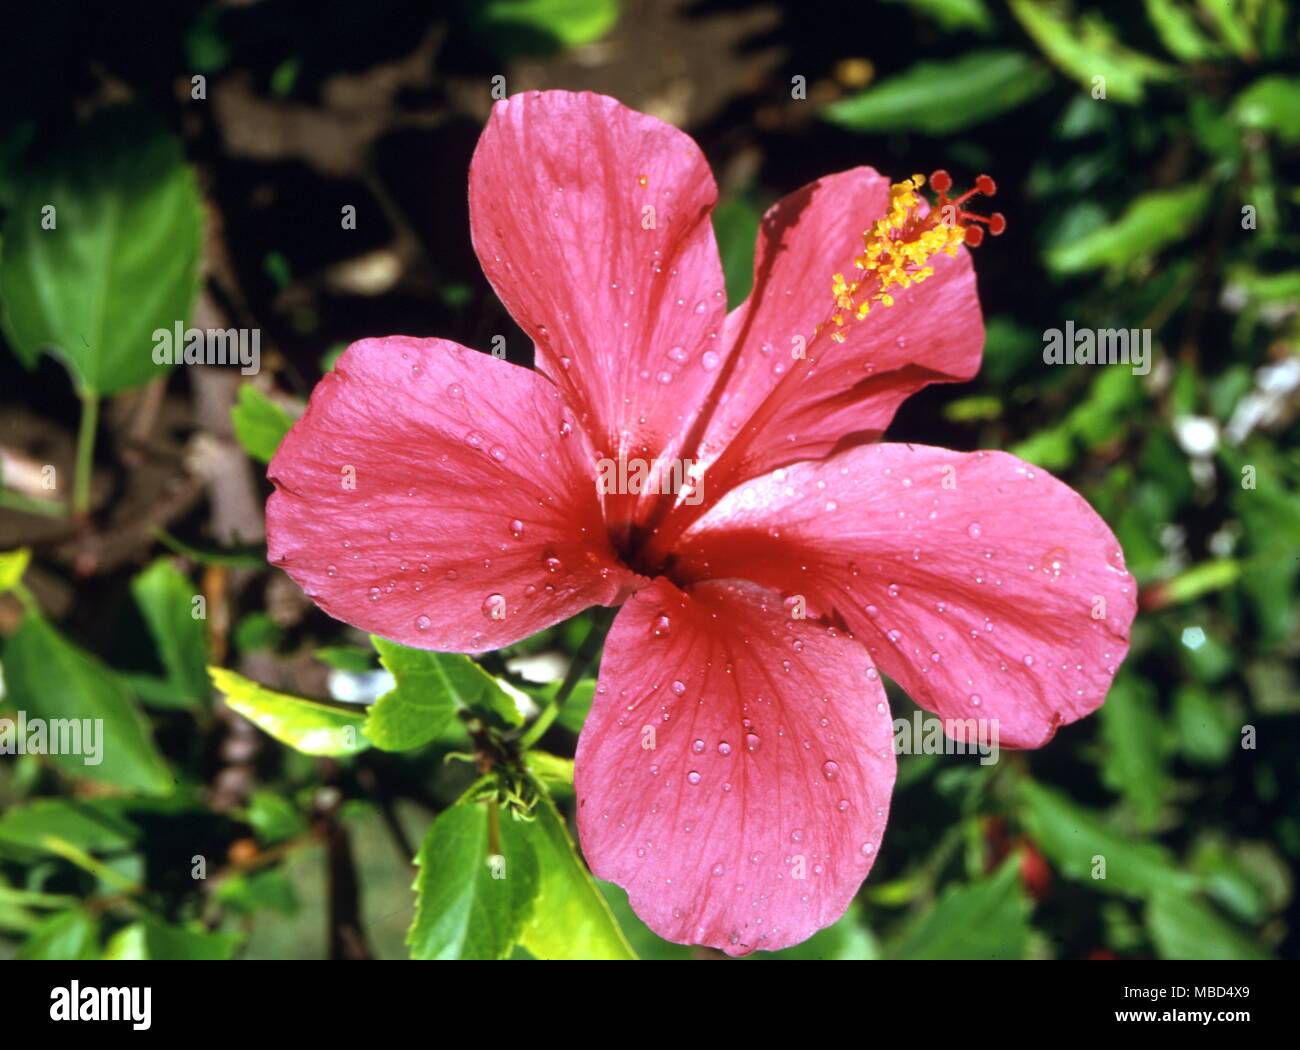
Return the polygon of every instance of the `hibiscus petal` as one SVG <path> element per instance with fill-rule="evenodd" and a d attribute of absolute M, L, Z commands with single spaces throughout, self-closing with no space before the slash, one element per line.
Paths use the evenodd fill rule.
<path fill-rule="evenodd" d="M 823 626 L 785 620 L 779 598 L 748 584 L 706 583 L 684 593 L 663 578 L 637 593 L 620 611 L 607 641 L 597 694 L 579 740 L 574 774 L 583 851 L 594 873 L 624 887 L 637 914 L 656 932 L 671 941 L 711 945 L 734 955 L 796 944 L 842 915 L 872 865 L 885 825 L 895 771 L 891 723 L 879 677 L 861 647 Z"/>
<path fill-rule="evenodd" d="M 586 422 L 595 447 L 610 457 L 670 458 L 714 378 L 725 311 L 722 271 L 709 215 L 718 194 L 706 161 L 691 138 L 673 127 L 597 94 L 552 91 L 523 94 L 497 103 L 479 141 L 469 173 L 472 240 L 485 273 L 505 307 L 536 344 L 536 365 L 559 384 L 573 404 L 591 413 Z"/>
<path fill-rule="evenodd" d="M 965 380 L 977 373 L 985 337 L 970 256 L 963 248 L 955 258 L 942 254 L 933 258 L 934 276 L 906 290 L 893 289 L 894 306 L 874 306 L 867 318 L 846 324 L 843 344 L 830 340 L 831 326 L 814 335 L 833 312 L 832 274 L 859 275 L 852 260 L 863 251 L 862 233 L 888 210 L 890 181 L 867 166 L 823 178 L 778 201 L 764 217 L 757 240 L 754 290 L 748 300 L 728 316 L 723 335 L 729 370 L 727 397 L 710 419 L 700 460 L 711 464 L 728 445 L 726 459 L 707 480 L 713 492 L 788 463 L 825 456 L 835 448 L 880 437 L 905 397 L 931 382 Z"/>
<path fill-rule="evenodd" d="M 923 446 L 880 444 L 850 450 L 818 463 L 799 464 L 753 481 L 730 493 L 684 537 L 675 571 L 680 577 L 747 578 L 806 600 L 809 615 L 825 615 L 848 626 L 884 671 L 906 689 L 916 702 L 946 718 L 997 719 L 1002 745 L 1033 748 L 1047 742 L 1059 725 L 1075 721 L 1099 707 L 1127 650 L 1137 591 L 1112 532 L 1080 496 L 1048 474 L 1002 452 L 959 453 Z"/>
<path fill-rule="evenodd" d="M 614 604 L 635 577 L 620 565 L 607 543 L 591 470 L 590 451 L 556 388 L 535 372 L 442 340 L 393 337 L 355 342 L 316 387 L 305 415 L 293 427 L 270 464 L 268 475 L 278 488 L 267 503 L 268 556 L 334 617 L 407 645 L 451 651 L 476 651 L 501 647 L 596 604 Z"/>

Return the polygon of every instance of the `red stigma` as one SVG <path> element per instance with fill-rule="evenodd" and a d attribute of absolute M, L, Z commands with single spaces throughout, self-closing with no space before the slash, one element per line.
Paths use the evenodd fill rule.
<path fill-rule="evenodd" d="M 974 187 L 957 197 L 950 199 L 948 195 L 954 182 L 947 170 L 939 169 L 930 174 L 929 183 L 939 198 L 935 206 L 936 213 L 943 217 L 946 208 L 952 206 L 956 208 L 955 221 L 963 224 L 978 223 L 986 225 L 989 233 L 995 236 L 1001 235 L 1007 227 L 1007 221 L 1002 212 L 996 212 L 989 216 L 985 216 L 965 210 L 961 206 L 972 197 L 978 195 L 989 197 L 996 195 L 997 187 L 995 180 L 987 174 L 981 174 L 975 180 Z M 977 225 L 966 225 L 964 237 L 966 245 L 970 247 L 978 246 L 984 238 L 984 228 Z"/>

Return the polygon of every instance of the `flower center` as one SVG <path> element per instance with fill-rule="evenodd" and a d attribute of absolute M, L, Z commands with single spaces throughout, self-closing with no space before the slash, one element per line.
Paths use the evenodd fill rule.
<path fill-rule="evenodd" d="M 864 320 L 874 305 L 893 306 L 893 289 L 905 289 L 934 275 L 931 258 L 942 252 L 954 257 L 962 243 L 973 248 L 983 241 L 984 223 L 992 235 L 999 235 L 1006 229 L 1006 218 L 999 212 L 987 217 L 964 210 L 962 205 L 974 195 L 994 196 L 997 186 L 989 175 L 979 175 L 973 188 L 954 200 L 947 197 L 953 181 L 946 171 L 933 172 L 929 181 L 938 198 L 928 214 L 922 215 L 920 190 L 927 180 L 920 173 L 890 186 L 889 212 L 862 234 L 864 249 L 853 262 L 863 276 L 849 282 L 841 272 L 831 277 L 835 308 L 829 322 L 835 328 L 830 337 L 836 342 L 845 342 L 843 328 L 849 320 Z"/>

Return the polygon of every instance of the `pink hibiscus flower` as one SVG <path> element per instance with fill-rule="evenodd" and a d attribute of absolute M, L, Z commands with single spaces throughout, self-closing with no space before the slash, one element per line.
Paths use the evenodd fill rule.
<path fill-rule="evenodd" d="M 662 937 L 740 953 L 793 945 L 843 914 L 879 852 L 896 771 L 882 671 L 942 718 L 996 720 L 1002 746 L 1035 747 L 1099 706 L 1126 651 L 1136 591 L 1113 534 L 1080 496 L 1045 473 L 1009 455 L 877 442 L 902 400 L 928 383 L 969 379 L 978 371 L 984 332 L 967 244 L 981 233 L 961 207 L 928 211 L 915 178 L 894 185 L 868 167 L 829 176 L 786 197 L 766 214 L 758 237 L 753 294 L 728 315 L 711 217 L 717 188 L 698 146 L 675 128 L 593 93 L 538 92 L 496 104 L 469 169 L 472 241 L 493 289 L 535 345 L 535 371 L 439 339 L 369 338 L 349 347 L 270 464 L 269 554 L 332 616 L 407 645 L 463 653 L 500 648 L 593 606 L 621 606 L 607 638 L 596 696 L 577 746 L 575 777 L 581 845 L 594 874 L 624 886 L 637 913 Z"/>

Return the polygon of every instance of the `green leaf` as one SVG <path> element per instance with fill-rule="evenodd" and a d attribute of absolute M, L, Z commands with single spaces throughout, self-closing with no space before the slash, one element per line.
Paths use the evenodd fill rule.
<path fill-rule="evenodd" d="M 891 957 L 905 959 L 1019 959 L 1024 957 L 1029 934 L 1028 919 L 1030 903 L 1023 890 L 1019 876 L 1020 856 L 1012 854 L 992 876 L 967 885 L 948 886 L 934 905 L 907 932 Z"/>
<path fill-rule="evenodd" d="M 51 836 L 60 839 L 88 852 L 118 851 L 127 849 L 138 839 L 139 831 L 107 802 L 85 802 L 62 799 L 37 799 L 22 805 L 13 806 L 0 816 L 0 850 L 7 846 L 49 852 L 48 842 Z"/>
<path fill-rule="evenodd" d="M 627 937 L 638 958 L 659 961 L 693 959 L 696 953 L 692 947 L 665 940 L 650 930 L 631 908 L 625 890 L 613 883 L 598 881 L 597 885 L 605 897 L 618 924 Z"/>
<path fill-rule="evenodd" d="M 1146 911 L 1146 923 L 1159 955 L 1162 959 L 1226 960 L 1265 960 L 1271 958 L 1270 954 L 1230 924 L 1209 906 L 1198 899 L 1183 894 L 1163 892 L 1155 895 L 1148 904 Z"/>
<path fill-rule="evenodd" d="M 1188 185 L 1176 189 L 1150 192 L 1135 199 L 1117 220 L 1049 250 L 1045 258 L 1048 268 L 1058 274 L 1067 275 L 1105 267 L 1122 265 L 1152 256 L 1165 247 L 1186 237 L 1204 213 L 1210 201 L 1209 188 L 1201 185 Z"/>
<path fill-rule="evenodd" d="M 70 730 L 74 723 L 80 730 L 82 753 L 49 755 L 49 759 L 69 774 L 154 794 L 171 792 L 173 781 L 151 738 L 149 726 L 128 689 L 114 673 L 89 654 L 67 641 L 41 616 L 29 612 L 4 648 L 4 666 L 9 702 L 29 718 L 43 718 L 48 729 Z M 91 721 L 91 734 L 84 733 L 87 718 Z"/>
<path fill-rule="evenodd" d="M 263 463 L 269 463 L 279 445 L 294 423 L 294 416 L 276 402 L 271 400 L 261 389 L 250 383 L 240 385 L 239 402 L 231 409 L 231 419 L 236 436 L 244 450 L 253 458 Z"/>
<path fill-rule="evenodd" d="M 231 959 L 241 940 L 237 934 L 206 930 L 198 926 L 192 927 L 167 923 L 150 916 L 119 930 L 109 941 L 101 957 L 106 960 L 140 960 L 215 961 Z"/>
<path fill-rule="evenodd" d="M 1164 729 L 1155 701 L 1154 689 L 1145 681 L 1122 672 L 1113 684 L 1100 713 L 1103 746 L 1102 777 L 1108 787 L 1122 794 L 1135 816 L 1138 826 L 1145 830 L 1155 826 L 1167 797 L 1169 785 Z"/>
<path fill-rule="evenodd" d="M 573 780 L 574 760 L 555 755 L 533 748 L 528 750 L 526 757 L 529 770 L 536 778 L 544 783 L 551 789 L 566 789 L 571 793 Z"/>
<path fill-rule="evenodd" d="M 250 915 L 263 910 L 286 916 L 297 915 L 301 907 L 298 895 L 288 876 L 278 868 L 262 871 L 235 874 L 221 881 L 216 888 L 216 898 L 225 906 L 246 915 Z"/>
<path fill-rule="evenodd" d="M 724 273 L 728 305 L 733 309 L 740 305 L 749 294 L 752 287 L 756 242 L 761 213 L 748 198 L 743 195 L 725 198 L 713 211 L 713 224 Z"/>
<path fill-rule="evenodd" d="M 579 47 L 600 39 L 615 25 L 619 14 L 619 0 L 485 0 L 470 4 L 470 26 L 481 41 L 500 54 L 545 54 L 562 49 Z"/>
<path fill-rule="evenodd" d="M 99 920 L 87 912 L 79 910 L 69 910 L 50 917 L 38 926 L 18 950 L 17 957 L 24 960 L 87 960 L 96 958 L 99 950 Z"/>
<path fill-rule="evenodd" d="M 31 552 L 27 547 L 0 553 L 0 594 L 6 593 L 14 589 L 20 582 L 30 562 Z"/>
<path fill-rule="evenodd" d="M 370 746 L 363 734 L 365 715 L 360 711 L 355 713 L 345 707 L 276 692 L 227 669 L 210 666 L 209 671 L 214 686 L 225 695 L 227 704 L 277 740 L 305 754 L 338 756 L 356 754 Z"/>
<path fill-rule="evenodd" d="M 1195 601 L 1205 595 L 1230 587 L 1237 582 L 1241 574 L 1241 564 L 1234 559 L 1215 559 L 1199 563 L 1183 571 L 1173 578 L 1158 585 L 1159 607 L 1163 608 Z"/>
<path fill-rule="evenodd" d="M 947 33 L 963 29 L 970 29 L 984 36 L 995 28 L 995 22 L 984 0 L 890 0 L 890 2 L 902 2 L 915 11 L 932 19 Z"/>
<path fill-rule="evenodd" d="M 535 907 L 523 930 L 521 943 L 535 957 L 541 959 L 632 959 L 636 957 L 614 918 L 609 906 L 580 857 L 563 819 L 544 789 L 539 786 L 539 797 L 533 822 L 521 826 L 537 858 L 539 881 Z"/>
<path fill-rule="evenodd" d="M 1011 10 L 1052 63 L 1091 92 L 1099 82 L 1093 78 L 1104 77 L 1106 98 L 1133 104 L 1142 100 L 1146 81 L 1171 79 L 1176 73 L 1171 67 L 1121 45 L 1114 30 L 1097 15 L 1088 15 L 1072 23 L 1059 16 L 1049 5 L 1038 0 L 1009 0 Z"/>
<path fill-rule="evenodd" d="M 1255 81 L 1237 97 L 1233 105 L 1233 111 L 1238 122 L 1243 127 L 1263 130 L 1276 135 L 1284 144 L 1293 145 L 1300 141 L 1300 77 L 1287 77 L 1280 75 L 1269 75 Z"/>
<path fill-rule="evenodd" d="M 316 659 L 332 668 L 356 674 L 364 674 L 375 670 L 376 656 L 373 650 L 357 646 L 334 646 L 318 648 L 313 655 Z"/>
<path fill-rule="evenodd" d="M 983 51 L 972 52 L 950 61 L 924 61 L 861 92 L 829 105 L 823 115 L 829 121 L 852 130 L 868 132 L 913 131 L 935 135 L 946 135 L 983 122 L 1022 105 L 1046 89 L 1051 77 L 1038 63 L 1018 51 Z"/>
<path fill-rule="evenodd" d="M 1255 54 L 1255 46 L 1249 18 L 1257 11 L 1259 5 L 1254 3 L 1244 5 L 1238 0 L 1199 0 L 1199 6 L 1214 25 L 1221 40 L 1239 57 L 1253 61 Z"/>
<path fill-rule="evenodd" d="M 260 845 L 268 847 L 303 834 L 308 830 L 307 822 L 293 802 L 274 792 L 262 790 L 254 792 L 242 817 L 253 829 Z"/>
<path fill-rule="evenodd" d="M 372 640 L 383 665 L 395 678 L 397 687 L 382 696 L 370 710 L 365 729 L 368 739 L 383 751 L 399 751 L 420 747 L 439 737 L 462 710 L 470 710 L 511 726 L 521 725 L 523 720 L 514 701 L 487 672 L 467 656 L 408 648 L 374 636 Z"/>
<path fill-rule="evenodd" d="M 1067 879 L 1091 885 L 1100 892 L 1132 897 L 1142 897 L 1158 891 L 1191 892 L 1200 880 L 1178 868 L 1171 854 L 1163 847 L 1153 842 L 1134 839 L 1113 826 L 1099 813 L 1078 805 L 1059 792 L 1026 779 L 1019 785 L 1020 817 L 1036 843 Z"/>
<path fill-rule="evenodd" d="M 1200 686 L 1188 683 L 1177 688 L 1174 699 L 1174 715 L 1182 752 L 1193 763 L 1213 767 L 1222 765 L 1231 755 L 1240 731 L 1240 719 L 1234 715 L 1229 706 Z"/>
<path fill-rule="evenodd" d="M 1167 50 L 1185 62 L 1194 62 L 1218 56 L 1223 52 L 1204 35 L 1198 27 L 1195 16 L 1183 0 L 1145 0 L 1147 16 Z"/>
<path fill-rule="evenodd" d="M 68 366 L 81 393 L 110 394 L 145 383 L 170 367 L 154 363 L 155 330 L 185 326 L 197 294 L 203 219 L 194 174 L 186 164 L 180 144 L 150 113 L 134 107 L 118 107 L 97 113 L 48 164 L 33 168 L 22 180 L 5 226 L 0 278 L 4 334 L 22 361 L 31 367 L 42 349 L 52 350 Z M 56 227 L 44 230 L 41 223 L 52 213 Z"/>
<path fill-rule="evenodd" d="M 160 558 L 132 580 L 132 593 L 158 649 L 160 659 L 172 689 L 170 706 L 188 706 L 208 701 L 210 688 L 206 670 L 208 655 L 206 619 L 194 617 L 196 591 L 190 579 L 176 568 L 169 558 Z"/>
<path fill-rule="evenodd" d="M 521 937 L 539 889 L 538 860 L 520 824 L 492 803 L 461 802 L 442 812 L 433 822 L 415 860 L 420 869 L 414 886 L 417 896 L 416 914 L 406 939 L 414 959 L 505 959 Z M 500 853 L 493 858 L 489 854 L 490 820 L 497 821 Z"/>
<path fill-rule="evenodd" d="M 576 735 L 580 733 L 593 701 L 598 680 L 592 678 L 579 680 L 561 708 L 557 720 L 559 724 Z"/>

